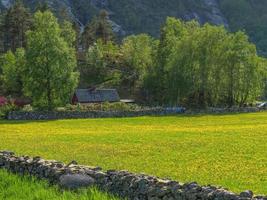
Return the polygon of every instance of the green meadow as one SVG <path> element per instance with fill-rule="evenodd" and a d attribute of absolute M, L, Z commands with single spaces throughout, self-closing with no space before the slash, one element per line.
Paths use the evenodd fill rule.
<path fill-rule="evenodd" d="M 57 187 L 53 187 L 49 186 L 47 182 L 42 181 L 38 181 L 32 178 L 28 177 L 24 177 L 22 178 L 12 174 L 7 173 L 7 172 L 2 170 L 0 173 L 0 199 L 3 200 L 75 200 L 79 199 L 80 200 L 115 200 L 117 199 L 106 194 L 98 192 L 96 189 L 84 190 L 80 190 L 75 192 L 61 191 Z"/>
<path fill-rule="evenodd" d="M 238 192 L 249 189 L 258 194 L 267 194 L 267 112 L 259 113 L 222 115 L 209 115 L 157 117 L 124 118 L 102 119 L 63 120 L 53 121 L 0 121 L 0 149 L 14 151 L 18 154 L 39 155 L 47 159 L 54 159 L 68 162 L 75 159 L 79 163 L 94 166 L 100 166 L 106 169 L 124 169 L 134 172 L 142 172 L 153 175 L 170 178 L 183 182 L 196 181 L 201 184 L 211 184 L 223 186 L 233 191 Z"/>

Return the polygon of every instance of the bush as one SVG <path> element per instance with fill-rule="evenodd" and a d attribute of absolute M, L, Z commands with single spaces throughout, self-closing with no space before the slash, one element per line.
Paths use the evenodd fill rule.
<path fill-rule="evenodd" d="M 111 103 L 107 102 L 103 103 L 99 103 L 85 104 L 69 105 L 71 104 L 66 105 L 65 109 L 63 110 L 70 111 L 133 111 L 140 110 L 141 108 L 141 107 L 135 104 L 128 104 L 120 102 Z M 63 111 L 61 108 L 60 111 Z M 58 109 L 59 111 L 59 108 Z"/>
<path fill-rule="evenodd" d="M 133 110 L 131 106 L 128 104 L 120 102 L 116 103 L 110 103 L 107 102 L 103 103 L 103 105 L 102 109 L 105 111 L 131 111 Z"/>
<path fill-rule="evenodd" d="M 8 115 L 8 113 L 12 111 L 16 111 L 20 109 L 14 104 L 12 103 L 8 103 L 10 104 L 6 104 L 2 106 L 0 106 L 0 119 L 6 119 Z"/>
<path fill-rule="evenodd" d="M 33 107 L 29 104 L 30 105 L 25 105 L 22 110 L 22 111 L 26 112 L 30 112 L 34 111 Z"/>

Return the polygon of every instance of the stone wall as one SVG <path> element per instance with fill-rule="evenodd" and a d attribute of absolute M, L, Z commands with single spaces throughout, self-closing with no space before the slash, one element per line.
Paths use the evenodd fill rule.
<path fill-rule="evenodd" d="M 209 108 L 202 110 L 185 110 L 187 109 L 176 107 L 178 108 L 155 108 L 147 109 L 136 111 L 53 111 L 49 112 L 43 111 L 34 111 L 30 112 L 22 111 L 14 111 L 9 113 L 7 117 L 8 120 L 46 120 L 69 119 L 73 119 L 96 118 L 112 118 L 116 117 L 118 118 L 127 117 L 150 116 L 163 116 L 168 115 L 183 114 L 183 113 L 191 115 L 192 114 L 214 114 L 237 113 L 242 113 L 257 112 L 264 111 L 264 109 L 260 109 L 256 107 L 238 108 L 239 107 L 233 108 Z"/>
<path fill-rule="evenodd" d="M 10 120 L 45 120 L 66 119 L 72 119 L 93 118 L 109 118 L 118 117 L 116 118 L 123 117 L 136 117 L 141 116 L 162 115 L 166 115 L 179 114 L 184 112 L 184 109 L 165 109 L 158 108 L 154 109 L 149 109 L 138 111 L 84 111 L 55 111 L 47 112 L 35 111 L 31 112 L 17 111 L 10 112 L 7 117 Z"/>
<path fill-rule="evenodd" d="M 261 109 L 257 107 L 240 107 L 222 108 L 210 107 L 210 108 L 199 110 L 187 110 L 186 113 L 189 114 L 217 114 L 234 113 L 247 113 L 258 112 L 266 110 L 266 109 L 263 108 Z"/>
<path fill-rule="evenodd" d="M 38 178 L 45 179 L 54 184 L 58 184 L 65 189 L 76 189 L 82 187 L 88 187 L 95 186 L 102 190 L 118 196 L 132 200 L 267 200 L 267 196 L 256 196 L 250 191 L 246 191 L 236 194 L 221 187 L 209 186 L 201 186 L 194 182 L 185 184 L 174 181 L 141 174 L 136 174 L 125 171 L 120 171 L 112 170 L 104 171 L 97 167 L 92 167 L 79 165 L 74 161 L 66 165 L 62 162 L 45 160 L 39 157 L 17 156 L 12 152 L 8 151 L 2 151 L 0 154 L 0 168 L 22 175 L 30 175 Z"/>

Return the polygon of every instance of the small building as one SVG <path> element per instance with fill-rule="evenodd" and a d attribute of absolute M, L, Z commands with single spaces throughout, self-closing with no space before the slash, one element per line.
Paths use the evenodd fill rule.
<path fill-rule="evenodd" d="M 119 102 L 120 100 L 119 94 L 118 93 L 116 89 L 77 89 L 74 94 L 72 100 L 72 104 L 76 104 L 79 103 L 83 104 L 90 103 L 94 103 L 113 102 Z"/>

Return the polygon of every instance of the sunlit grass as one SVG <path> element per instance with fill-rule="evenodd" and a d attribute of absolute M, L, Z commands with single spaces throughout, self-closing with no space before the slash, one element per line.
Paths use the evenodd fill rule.
<path fill-rule="evenodd" d="M 124 169 L 136 172 L 142 172 L 163 177 L 167 177 L 184 182 L 191 181 L 196 181 L 202 184 L 212 184 L 221 185 L 237 192 L 247 189 L 253 190 L 257 193 L 267 194 L 267 113 L 259 113 L 228 115 L 184 116 L 162 117 L 150 117 L 115 119 L 60 120 L 56 121 L 30 122 L 14 122 L 4 121 L 0 122 L 0 149 L 12 150 L 19 154 L 40 155 L 45 158 L 66 161 L 77 160 L 80 164 L 97 165 L 109 169 Z"/>
<path fill-rule="evenodd" d="M 106 194 L 99 192 L 95 189 L 82 190 L 74 192 L 64 191 L 60 191 L 60 189 L 54 186 L 49 186 L 47 182 L 42 181 L 38 181 L 32 178 L 28 177 L 21 177 L 11 174 L 7 173 L 6 171 L 0 170 L 0 199 L 3 200 L 78 200 L 76 199 L 83 200 L 115 200 L 117 199 Z"/>

